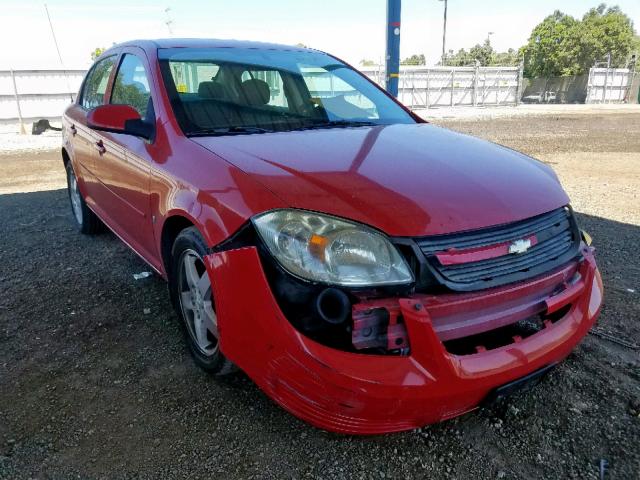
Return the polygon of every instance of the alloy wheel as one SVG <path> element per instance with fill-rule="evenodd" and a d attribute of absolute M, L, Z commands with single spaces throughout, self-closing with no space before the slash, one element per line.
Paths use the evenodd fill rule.
<path fill-rule="evenodd" d="M 209 357 L 215 355 L 218 349 L 218 337 L 217 318 L 213 305 L 210 279 L 203 261 L 194 250 L 188 249 L 182 253 L 179 264 L 178 282 L 180 307 L 189 334 L 194 343 L 202 354 Z"/>
<path fill-rule="evenodd" d="M 82 204 L 82 200 L 80 192 L 78 187 L 78 183 L 74 172 L 72 167 L 69 167 L 68 171 L 69 179 L 69 195 L 73 213 L 76 220 L 79 225 L 82 225 L 83 219 Z"/>

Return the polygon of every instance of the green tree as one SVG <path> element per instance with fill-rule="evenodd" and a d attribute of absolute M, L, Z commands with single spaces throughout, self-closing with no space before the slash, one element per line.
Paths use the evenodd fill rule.
<path fill-rule="evenodd" d="M 373 60 L 367 59 L 363 59 L 360 61 L 360 65 L 366 67 L 371 66 L 375 66 L 376 64 Z"/>
<path fill-rule="evenodd" d="M 625 67 L 632 49 L 635 35 L 631 19 L 616 6 L 608 8 L 602 3 L 599 7 L 590 9 L 584 16 L 581 25 L 581 33 L 579 41 L 579 62 L 581 67 L 586 70 L 596 62 L 603 61 L 610 55 L 611 67 Z"/>
<path fill-rule="evenodd" d="M 491 65 L 506 66 L 515 66 L 520 65 L 521 57 L 516 49 L 510 48 L 505 52 L 495 53 L 491 61 Z"/>
<path fill-rule="evenodd" d="M 463 48 L 458 50 L 459 51 L 455 53 L 450 49 L 446 56 L 445 63 L 448 66 L 468 66 L 472 64 L 473 60 L 470 55 L 468 51 Z M 442 65 L 442 60 L 437 64 Z"/>
<path fill-rule="evenodd" d="M 401 61 L 401 65 L 426 65 L 426 59 L 424 54 L 415 54 Z"/>
<path fill-rule="evenodd" d="M 487 66 L 491 64 L 494 53 L 494 50 L 490 43 L 490 42 L 487 38 L 482 45 L 478 44 L 471 48 L 469 52 L 469 56 L 475 61 L 479 62 L 480 66 Z"/>
<path fill-rule="evenodd" d="M 558 10 L 546 18 L 533 29 L 527 44 L 521 50 L 525 63 L 525 76 L 533 77 L 563 76 L 584 74 L 597 62 L 606 61 L 610 54 L 612 67 L 625 67 L 632 49 L 634 38 L 633 22 L 617 7 L 608 8 L 604 3 L 595 8 L 590 9 L 580 21 Z"/>
<path fill-rule="evenodd" d="M 518 65 L 520 60 L 517 51 L 511 48 L 506 52 L 496 52 L 487 39 L 483 44 L 477 44 L 468 51 L 464 48 L 459 50 L 455 54 L 451 50 L 446 59 L 447 66 L 473 66 L 477 64 L 481 66 L 488 66 L 492 65 L 501 66 L 511 66 Z"/>
<path fill-rule="evenodd" d="M 631 56 L 634 56 L 635 64 L 635 70 L 636 72 L 640 72 L 640 35 L 636 35 L 634 38 L 634 43 L 633 41 L 632 49 L 630 55 L 630 61 L 632 60 Z"/>
<path fill-rule="evenodd" d="M 577 62 L 578 46 L 575 41 L 579 33 L 579 21 L 557 9 L 553 14 L 547 17 L 533 29 L 527 44 L 523 49 L 523 54 L 525 61 L 525 75 L 534 77 L 547 76 L 572 75 L 579 67 Z"/>
<path fill-rule="evenodd" d="M 103 53 L 106 49 L 102 47 L 96 47 L 91 53 L 91 60 L 94 61 Z"/>

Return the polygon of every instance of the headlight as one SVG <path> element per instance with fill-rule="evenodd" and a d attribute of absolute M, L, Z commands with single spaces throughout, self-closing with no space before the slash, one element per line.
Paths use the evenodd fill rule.
<path fill-rule="evenodd" d="M 329 216 L 297 210 L 278 210 L 256 216 L 252 220 L 255 227 L 269 251 L 282 267 L 294 275 L 308 280 L 344 286 L 372 286 L 405 284 L 413 281 L 413 276 L 406 263 L 397 250 L 385 236 L 368 227 Z"/>

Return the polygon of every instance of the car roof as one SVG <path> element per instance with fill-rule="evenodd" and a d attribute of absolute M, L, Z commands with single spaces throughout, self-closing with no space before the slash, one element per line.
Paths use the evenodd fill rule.
<path fill-rule="evenodd" d="M 109 50 L 122 47 L 131 46 L 136 46 L 148 50 L 154 50 L 160 48 L 244 48 L 281 50 L 317 51 L 305 47 L 297 46 L 293 46 L 271 43 L 251 41 L 245 41 L 224 39 L 184 38 L 163 38 L 159 39 L 140 39 L 127 41 L 113 46 Z"/>

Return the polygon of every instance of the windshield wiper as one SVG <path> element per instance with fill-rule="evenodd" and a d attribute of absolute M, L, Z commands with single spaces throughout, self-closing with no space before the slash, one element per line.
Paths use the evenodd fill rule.
<path fill-rule="evenodd" d="M 274 131 L 260 127 L 246 126 L 232 126 L 230 127 L 224 127 L 198 130 L 198 131 L 189 132 L 186 136 L 217 136 L 251 134 L 270 133 Z"/>
<path fill-rule="evenodd" d="M 369 121 L 343 120 L 335 120 L 333 121 L 315 121 L 311 123 L 294 128 L 288 129 L 290 131 L 295 131 L 316 129 L 331 128 L 344 128 L 349 127 L 372 126 L 376 126 L 381 124 Z"/>
<path fill-rule="evenodd" d="M 331 121 L 320 121 L 316 123 L 315 122 L 309 127 L 314 128 L 321 128 L 344 127 L 372 126 L 379 125 L 376 123 L 371 121 L 349 120 L 333 120 Z"/>

